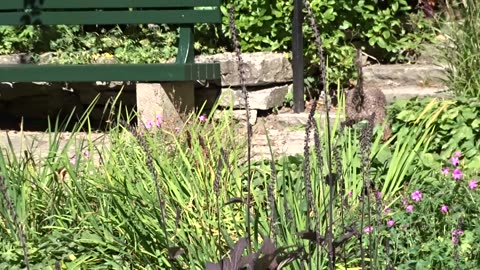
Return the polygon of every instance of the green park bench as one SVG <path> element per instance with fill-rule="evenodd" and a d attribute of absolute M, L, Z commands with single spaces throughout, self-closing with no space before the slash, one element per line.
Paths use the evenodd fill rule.
<path fill-rule="evenodd" d="M 220 80 L 220 65 L 216 63 L 194 63 L 194 25 L 200 23 L 207 23 L 216 24 L 221 23 L 220 0 L 0 0 L 0 25 L 107 25 L 130 24 L 162 24 L 175 25 L 179 27 L 178 52 L 175 63 L 131 64 L 70 64 L 66 65 L 54 64 L 34 64 L 0 65 L 0 82 L 84 82 L 107 81 L 124 81 L 137 82 L 137 106 L 142 118 L 152 118 L 159 113 L 169 115 L 170 111 L 181 102 L 179 109 L 190 109 L 194 104 L 194 82 L 198 80 Z M 173 102 L 170 106 L 165 104 L 166 95 Z"/>

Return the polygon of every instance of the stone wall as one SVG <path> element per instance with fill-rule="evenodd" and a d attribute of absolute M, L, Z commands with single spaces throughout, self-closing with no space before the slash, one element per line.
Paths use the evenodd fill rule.
<path fill-rule="evenodd" d="M 136 84 L 132 83 L 110 82 L 74 83 L 49 83 L 43 82 L 19 83 L 1 82 L 0 87 L 0 124 L 17 126 L 23 116 L 29 122 L 41 121 L 50 116 L 60 115 L 67 116 L 75 109 L 75 117 L 81 116 L 98 95 L 96 105 L 91 112 L 91 120 L 99 122 L 106 120 L 105 106 L 112 103 L 121 89 L 122 93 L 117 101 L 133 110 L 136 105 Z M 250 96 L 250 105 L 253 110 L 267 110 L 281 105 L 292 81 L 291 65 L 283 54 L 269 53 L 254 53 L 252 54 L 244 54 L 246 73 L 246 82 Z M 219 85 L 212 82 L 196 82 L 196 101 L 198 106 L 202 106 L 206 101 L 206 109 L 211 108 L 214 102 L 218 99 L 221 107 L 228 107 L 232 104 L 235 109 L 244 108 L 240 87 L 239 76 L 237 69 L 238 66 L 233 53 L 227 53 L 218 55 L 197 57 L 197 62 L 209 62 L 216 61 L 221 63 L 222 80 Z M 22 54 L 0 56 L 0 64 L 23 64 L 28 63 L 32 60 L 28 55 Z M 40 58 L 44 64 L 43 59 L 47 59 L 49 54 Z"/>
<path fill-rule="evenodd" d="M 91 114 L 91 120 L 101 122 L 105 120 L 105 106 L 111 103 L 121 89 L 123 91 L 118 100 L 128 108 L 134 109 L 136 105 L 136 83 L 109 82 L 75 83 L 47 83 L 43 82 L 23 83 L 15 83 L 3 82 L 0 86 L 0 126 L 6 122 L 14 126 L 18 125 L 21 116 L 34 121 L 59 114 L 69 115 L 75 107 L 76 116 L 83 114 L 93 100 L 98 96 L 98 100 Z M 263 111 L 282 106 L 285 96 L 292 88 L 292 67 L 285 55 L 280 53 L 259 52 L 242 54 L 245 65 L 245 81 L 249 95 L 249 101 L 253 117 L 250 121 L 254 123 L 258 111 Z M 380 87 L 386 94 L 389 101 L 397 97 L 410 97 L 416 95 L 439 95 L 443 89 L 443 68 L 431 65 L 392 65 L 388 66 L 372 65 L 364 69 L 366 86 Z M 204 105 L 208 109 L 218 100 L 220 108 L 228 108 L 232 106 L 237 110 L 234 114 L 241 118 L 245 109 L 238 71 L 238 63 L 233 52 L 209 56 L 196 56 L 196 62 L 219 62 L 221 66 L 222 81 L 218 82 L 196 82 L 195 98 L 198 106 Z M 30 56 L 23 54 L 0 56 L 0 64 L 21 64 L 31 62 Z M 48 62 L 48 53 L 39 60 Z"/>
<path fill-rule="evenodd" d="M 252 112 L 251 123 L 255 124 L 258 111 L 263 111 L 282 106 L 285 97 L 292 85 L 292 67 L 285 55 L 280 53 L 259 52 L 257 53 L 243 54 L 244 67 L 245 73 L 245 84 L 247 88 L 249 100 L 249 105 Z M 244 118 L 245 100 L 241 90 L 240 75 L 238 69 L 238 63 L 234 53 L 226 53 L 210 56 L 200 56 L 196 58 L 196 62 L 219 62 L 221 66 L 221 71 L 222 79 L 219 85 L 211 84 L 204 88 L 196 90 L 196 99 L 199 103 L 207 101 L 205 107 L 209 108 L 213 106 L 214 102 L 218 100 L 218 104 L 220 108 L 229 108 L 233 107 L 236 110 L 234 116 L 240 118 Z"/>

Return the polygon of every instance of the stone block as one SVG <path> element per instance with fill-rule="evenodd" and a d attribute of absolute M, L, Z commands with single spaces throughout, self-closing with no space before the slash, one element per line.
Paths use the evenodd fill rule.
<path fill-rule="evenodd" d="M 434 65 L 423 65 L 401 64 L 394 65 L 374 65 L 368 66 L 363 68 L 364 76 L 364 84 L 366 88 L 371 86 L 380 88 L 385 87 L 415 86 L 435 88 L 442 88 L 444 85 L 443 81 L 445 78 L 445 69 L 442 67 Z"/>
<path fill-rule="evenodd" d="M 256 52 L 252 53 L 246 53 L 242 54 L 245 72 L 245 82 L 247 86 L 261 86 L 291 82 L 293 79 L 292 67 L 285 54 L 269 52 Z M 240 78 L 238 70 L 238 62 L 235 53 L 224 53 L 221 54 L 201 56 L 197 56 L 195 61 L 199 63 L 209 63 L 216 62 L 220 63 L 222 79 L 221 80 L 222 87 L 236 87 L 240 86 Z"/>
<path fill-rule="evenodd" d="M 155 120 L 157 115 L 161 115 L 164 122 L 178 126 L 183 122 L 184 116 L 191 112 L 195 109 L 194 94 L 194 86 L 192 82 L 174 82 L 172 83 L 138 83 L 136 91 L 137 98 L 138 124 L 139 126 L 143 126 L 149 120 Z"/>
<path fill-rule="evenodd" d="M 257 90 L 253 90 L 247 89 L 248 91 L 250 109 L 267 110 L 277 107 L 282 106 L 286 95 L 288 93 L 289 85 L 282 85 L 284 86 L 279 86 L 261 89 Z M 223 88 L 221 95 L 219 99 L 219 105 L 224 107 L 228 107 L 232 106 L 236 109 L 244 109 L 245 107 L 244 95 L 240 89 Z"/>

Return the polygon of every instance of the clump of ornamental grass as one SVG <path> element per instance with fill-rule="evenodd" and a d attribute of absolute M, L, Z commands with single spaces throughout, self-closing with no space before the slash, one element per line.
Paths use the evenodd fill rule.
<path fill-rule="evenodd" d="M 142 148 L 145 154 L 146 160 L 146 164 L 151 174 L 154 181 L 156 194 L 158 201 L 160 212 L 161 214 L 160 219 L 160 223 L 162 227 L 167 243 L 166 242 L 169 252 L 169 257 L 174 260 L 176 257 L 184 252 L 183 249 L 177 246 L 172 246 L 170 243 L 166 225 L 166 207 L 165 202 L 164 195 L 161 190 L 159 178 L 157 170 L 154 164 L 154 158 L 149 146 L 145 138 L 145 135 L 138 132 L 138 130 L 134 128 L 127 123 L 123 122 L 124 127 L 136 138 L 139 144 Z M 162 119 L 159 115 L 156 118 L 156 126 L 161 128 Z M 150 121 L 147 120 L 145 127 L 148 132 L 152 127 Z M 178 228 L 178 222 L 179 212 L 177 207 L 177 215 L 175 220 L 176 228 Z"/>
<path fill-rule="evenodd" d="M 443 53 L 442 59 L 447 63 L 446 77 L 446 84 L 448 88 L 455 96 L 473 97 L 480 98 L 480 76 L 477 71 L 480 67 L 480 34 L 478 30 L 480 26 L 480 5 L 478 1 L 474 0 L 465 0 L 457 2 L 455 6 L 447 6 L 447 12 L 459 15 L 458 18 L 452 17 L 448 18 L 442 23 L 447 41 L 442 45 L 441 49 Z"/>
<path fill-rule="evenodd" d="M 18 234 L 19 241 L 22 248 L 24 259 L 24 263 L 27 270 L 31 269 L 30 268 L 30 263 L 28 250 L 27 241 L 24 228 L 22 224 L 20 223 L 17 212 L 15 209 L 15 206 L 9 194 L 5 179 L 3 176 L 0 176 L 0 194 L 2 195 L 5 206 L 9 213 L 14 225 L 14 229 Z"/>
<path fill-rule="evenodd" d="M 105 181 L 106 189 L 112 191 L 116 200 L 128 202 L 122 205 L 116 205 L 122 219 L 132 221 L 121 225 L 122 230 L 130 232 L 134 237 L 129 244 L 130 248 L 137 245 L 143 249 L 162 253 L 159 257 L 146 254 L 141 259 L 151 262 L 162 258 L 170 259 L 170 265 L 163 261 L 157 265 L 179 269 L 204 267 L 203 262 L 219 257 L 218 252 L 222 254 L 230 242 L 238 239 L 238 233 L 241 229 L 238 223 L 244 217 L 237 212 L 236 203 L 226 204 L 227 198 L 241 198 L 241 189 L 237 189 L 241 181 L 236 180 L 240 171 L 234 166 L 238 161 L 238 147 L 231 147 L 239 140 L 234 136 L 235 132 L 230 123 L 231 119 L 222 119 L 218 122 L 210 120 L 212 115 L 191 115 L 184 126 L 171 129 L 164 126 L 156 119 L 138 129 L 125 125 L 116 129 L 108 161 L 103 168 L 111 180 Z M 156 237 L 156 240 L 140 241 L 138 237 Z M 125 173 L 119 173 L 117 168 L 126 168 Z M 210 239 L 216 239 L 215 244 L 211 246 Z M 153 187 L 152 192 L 147 192 Z"/>

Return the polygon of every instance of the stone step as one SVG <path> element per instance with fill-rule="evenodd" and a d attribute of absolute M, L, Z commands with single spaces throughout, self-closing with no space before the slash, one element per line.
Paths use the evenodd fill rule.
<path fill-rule="evenodd" d="M 404 87 L 409 86 L 413 87 L 436 88 L 443 88 L 446 77 L 446 68 L 441 66 L 428 64 L 397 64 L 393 65 L 374 65 L 363 67 L 364 79 L 364 85 L 367 87 L 372 86 L 376 86 L 381 88 L 390 87 L 394 88 L 399 87 Z"/>
<path fill-rule="evenodd" d="M 445 87 L 426 87 L 407 85 L 401 85 L 403 86 L 392 87 L 388 87 L 380 88 L 385 95 L 387 103 L 391 103 L 397 99 L 410 99 L 416 97 L 432 97 L 447 98 L 452 96 Z"/>

